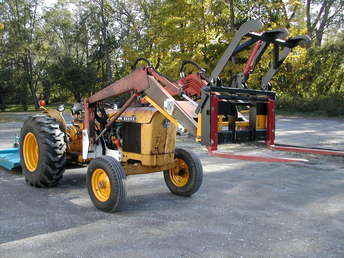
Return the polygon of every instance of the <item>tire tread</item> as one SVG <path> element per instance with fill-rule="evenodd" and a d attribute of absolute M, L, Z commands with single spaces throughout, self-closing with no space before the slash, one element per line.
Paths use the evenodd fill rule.
<path fill-rule="evenodd" d="M 27 170 L 22 156 L 21 159 L 21 165 L 28 184 L 37 187 L 51 187 L 56 186 L 63 176 L 65 170 L 66 156 L 66 151 L 67 147 L 65 139 L 65 133 L 60 129 L 57 121 L 49 116 L 43 114 L 39 114 L 30 117 L 25 121 L 21 131 L 21 147 L 26 132 L 31 131 L 36 132 L 36 138 L 40 147 L 40 151 L 44 151 L 44 156 L 40 155 L 39 167 L 37 168 L 40 170 L 37 174 L 37 170 L 33 173 Z M 22 155 L 22 149 L 21 151 L 21 157 Z"/>
<path fill-rule="evenodd" d="M 203 168 L 201 162 L 196 154 L 190 151 L 180 148 L 175 148 L 175 157 L 183 159 L 187 163 L 189 167 L 190 175 L 191 178 L 187 185 L 180 187 L 175 186 L 171 180 L 169 175 L 169 171 L 167 170 L 164 171 L 164 178 L 167 186 L 172 193 L 178 195 L 188 197 L 192 195 L 197 192 L 202 184 L 203 180 Z"/>

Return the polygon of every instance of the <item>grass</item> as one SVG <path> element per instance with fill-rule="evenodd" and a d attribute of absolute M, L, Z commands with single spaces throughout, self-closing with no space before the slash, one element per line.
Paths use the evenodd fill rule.
<path fill-rule="evenodd" d="M 16 122 L 17 122 L 17 120 L 13 118 L 4 117 L 0 117 L 0 123 Z"/>
<path fill-rule="evenodd" d="M 1 112 L 39 112 L 40 110 L 41 109 L 36 109 L 34 105 L 28 105 L 28 109 L 26 110 L 24 110 L 22 105 L 8 105 L 5 110 Z M 52 109 L 56 109 L 59 105 L 61 105 L 60 103 L 56 103 L 54 104 L 50 104 L 45 107 Z M 65 104 L 65 108 L 66 110 L 71 108 L 73 106 L 70 104 Z"/>
<path fill-rule="evenodd" d="M 28 110 L 26 111 L 23 109 L 22 105 L 11 105 L 7 106 L 5 110 L 1 112 L 33 112 L 36 111 L 34 105 L 30 105 L 28 106 Z"/>

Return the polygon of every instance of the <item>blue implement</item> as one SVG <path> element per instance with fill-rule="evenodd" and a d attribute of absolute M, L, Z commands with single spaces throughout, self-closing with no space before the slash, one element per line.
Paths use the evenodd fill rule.
<path fill-rule="evenodd" d="M 9 170 L 11 170 L 15 168 L 20 167 L 20 159 L 19 148 L 9 148 L 11 149 L 0 150 L 0 166 Z"/>

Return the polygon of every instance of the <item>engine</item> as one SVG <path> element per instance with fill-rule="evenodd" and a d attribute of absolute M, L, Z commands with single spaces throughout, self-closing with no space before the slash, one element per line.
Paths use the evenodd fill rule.
<path fill-rule="evenodd" d="M 168 163 L 173 162 L 176 137 L 176 125 L 172 123 L 153 107 L 136 107 L 134 108 L 128 108 L 119 118 L 107 136 L 107 147 L 116 148 L 121 150 L 123 154 L 123 162 L 134 163 L 138 162 L 145 166 L 159 166 Z"/>
<path fill-rule="evenodd" d="M 139 163 L 143 166 L 161 166 L 167 163 L 172 163 L 174 160 L 174 153 L 176 138 L 176 132 L 177 126 L 172 123 L 153 107 L 131 107 L 126 110 L 116 121 L 109 130 L 108 129 L 99 142 L 103 150 L 103 155 L 107 151 L 121 151 L 122 161 L 131 164 Z M 80 162 L 80 153 L 82 153 L 82 137 L 84 113 L 81 104 L 75 104 L 72 109 L 73 120 L 71 125 L 68 126 L 66 131 L 68 136 L 68 152 L 72 160 L 78 159 Z M 117 110 L 113 109 L 97 108 L 97 112 L 95 116 L 94 124 L 91 126 L 97 136 L 103 129 L 108 121 L 116 114 Z"/>

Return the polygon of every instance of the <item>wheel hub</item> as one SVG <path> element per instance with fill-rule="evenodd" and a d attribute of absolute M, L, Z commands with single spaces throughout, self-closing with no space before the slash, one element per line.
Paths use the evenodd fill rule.
<path fill-rule="evenodd" d="M 181 159 L 177 159 L 177 165 L 176 167 L 169 170 L 169 174 L 172 182 L 173 184 L 179 187 L 183 187 L 184 186 L 188 183 L 190 175 L 189 168 L 187 164 Z"/>
<path fill-rule="evenodd" d="M 101 189 L 105 189 L 106 188 L 106 184 L 103 180 L 98 183 L 98 187 Z"/>
<path fill-rule="evenodd" d="M 99 168 L 94 171 L 92 175 L 91 181 L 92 185 L 92 190 L 95 196 L 98 200 L 102 202 L 106 202 L 110 197 L 111 193 L 111 186 L 109 178 L 105 170 Z"/>
<path fill-rule="evenodd" d="M 25 135 L 23 143 L 23 152 L 24 162 L 26 167 L 30 172 L 34 172 L 37 168 L 39 160 L 39 146 L 35 135 L 31 132 L 30 132 Z"/>

